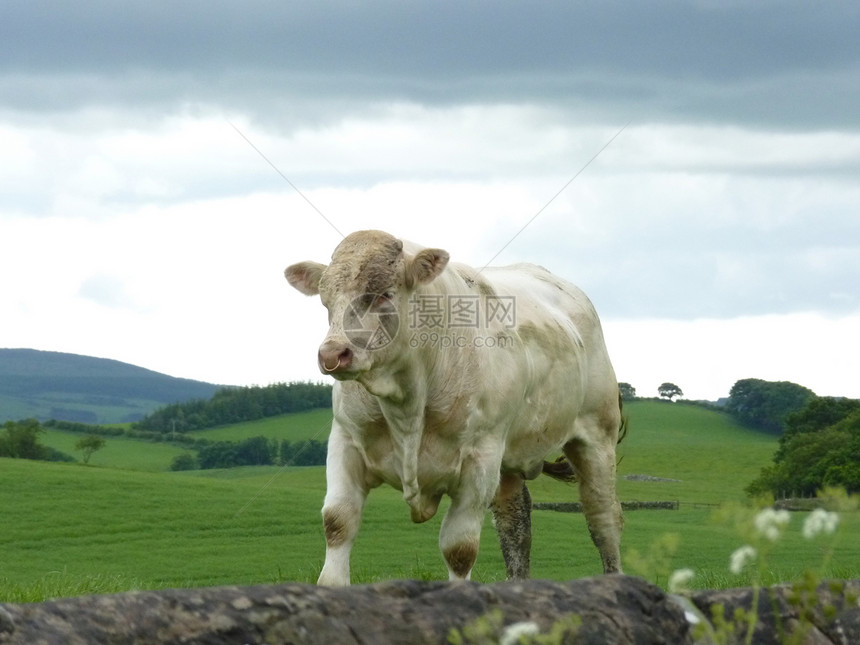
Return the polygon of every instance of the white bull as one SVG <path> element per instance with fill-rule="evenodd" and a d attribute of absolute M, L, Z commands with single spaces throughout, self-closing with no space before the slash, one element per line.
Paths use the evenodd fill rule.
<path fill-rule="evenodd" d="M 414 522 L 424 522 L 435 514 L 443 494 L 452 498 L 438 540 L 451 579 L 468 579 L 477 557 L 480 533 L 487 507 L 492 509 L 509 579 L 529 577 L 531 500 L 524 482 L 552 469 L 545 458 L 562 451 L 575 472 L 589 532 L 601 556 L 605 573 L 620 572 L 620 537 L 623 521 L 615 489 L 615 449 L 622 423 L 618 388 L 595 310 L 581 290 L 540 267 L 526 264 L 480 270 L 450 261 L 446 251 L 416 246 L 379 231 L 360 231 L 347 236 L 334 251 L 330 265 L 302 261 L 285 269 L 288 282 L 305 295 L 319 295 L 329 314 L 330 329 L 318 351 L 319 370 L 334 377 L 333 422 L 328 443 L 327 490 L 322 511 L 326 542 L 325 561 L 318 584 L 338 586 L 350 583 L 349 559 L 368 491 L 384 482 L 402 491 Z"/>

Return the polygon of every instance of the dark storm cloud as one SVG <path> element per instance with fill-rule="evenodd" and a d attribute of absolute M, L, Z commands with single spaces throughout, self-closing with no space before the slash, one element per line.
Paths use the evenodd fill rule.
<path fill-rule="evenodd" d="M 281 2 L 140 3 L 90 2 L 61 3 L 5 2 L 0 30 L 0 88 L 7 108 L 63 110 L 92 102 L 138 104 L 200 101 L 241 108 L 278 101 L 368 101 L 408 100 L 429 103 L 492 102 L 551 102 L 576 108 L 586 117 L 750 123 L 777 127 L 828 128 L 860 126 L 860 6 L 855 2 L 566 2 L 521 3 Z"/>

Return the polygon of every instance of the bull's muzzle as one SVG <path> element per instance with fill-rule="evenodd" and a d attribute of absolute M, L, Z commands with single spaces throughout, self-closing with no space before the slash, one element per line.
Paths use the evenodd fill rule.
<path fill-rule="evenodd" d="M 322 373 L 332 375 L 346 371 L 350 368 L 354 355 L 352 350 L 347 342 L 327 340 L 320 346 L 318 354 L 318 363 Z"/>

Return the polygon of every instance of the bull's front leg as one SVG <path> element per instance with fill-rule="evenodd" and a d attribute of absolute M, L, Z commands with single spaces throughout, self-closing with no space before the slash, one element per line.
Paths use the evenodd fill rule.
<path fill-rule="evenodd" d="M 451 493 L 452 501 L 443 521 L 440 531 L 439 546 L 449 571 L 449 580 L 469 580 L 478 554 L 481 530 L 486 512 L 493 499 L 499 484 L 499 470 L 501 459 L 500 446 L 490 446 L 475 450 L 474 456 L 464 461 L 461 469 L 459 485 L 457 491 Z"/>
<path fill-rule="evenodd" d="M 453 499 L 443 521 L 440 532 L 439 545 L 449 573 L 449 580 L 469 580 L 472 569 L 477 559 L 479 549 L 480 535 L 486 508 L 468 499 L 458 497 Z"/>
<path fill-rule="evenodd" d="M 400 479 L 404 499 L 410 507 L 411 519 L 417 523 L 424 522 L 435 516 L 442 495 L 429 495 L 421 491 L 418 479 L 418 466 L 424 427 L 424 398 L 415 397 L 398 401 L 395 406 L 383 401 L 381 406 L 389 426 L 392 440 L 395 446 L 400 462 Z"/>
<path fill-rule="evenodd" d="M 317 584 L 329 586 L 346 586 L 350 584 L 350 553 L 359 529 L 363 507 L 368 492 L 365 474 L 365 466 L 360 454 L 344 436 L 338 425 L 334 422 L 329 439 L 326 466 L 327 489 L 322 511 L 326 545 L 325 561 Z"/>

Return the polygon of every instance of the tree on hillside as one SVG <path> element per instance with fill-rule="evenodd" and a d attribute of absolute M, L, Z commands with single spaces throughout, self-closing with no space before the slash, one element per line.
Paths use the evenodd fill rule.
<path fill-rule="evenodd" d="M 860 400 L 839 398 L 828 396 L 817 396 L 808 403 L 806 407 L 790 414 L 785 419 L 785 430 L 779 439 L 780 447 L 790 438 L 803 432 L 815 432 L 836 424 L 860 409 Z"/>
<path fill-rule="evenodd" d="M 624 382 L 619 382 L 618 386 L 621 397 L 624 401 L 628 401 L 636 399 L 636 391 L 634 387 L 628 383 Z"/>
<path fill-rule="evenodd" d="M 17 422 L 9 421 L 4 424 L 2 433 L 0 433 L 0 457 L 7 457 L 23 459 L 42 459 L 44 447 L 39 442 L 39 435 L 45 432 L 36 419 L 27 419 Z"/>
<path fill-rule="evenodd" d="M 783 433 L 787 416 L 793 412 L 801 410 L 815 398 L 814 392 L 800 385 L 786 381 L 772 382 L 750 378 L 737 381 L 731 389 L 725 409 L 741 423 L 773 433 Z"/>
<path fill-rule="evenodd" d="M 278 448 L 276 440 L 270 440 L 262 436 L 257 436 L 239 442 L 221 441 L 211 443 L 198 450 L 197 463 L 200 469 L 227 468 L 239 466 L 270 465 L 275 463 Z"/>
<path fill-rule="evenodd" d="M 815 400 L 804 410 L 789 418 L 803 430 L 795 430 L 786 436 L 774 458 L 774 464 L 763 468 L 760 474 L 746 489 L 751 496 L 769 492 L 776 497 L 787 496 L 812 496 L 825 487 L 837 486 L 845 488 L 849 493 L 860 492 L 860 401 L 847 405 L 834 405 L 835 400 L 822 402 Z M 820 416 L 822 425 L 815 426 L 811 420 L 819 415 L 823 409 L 829 409 L 828 413 Z M 833 422 L 833 411 L 843 411 L 843 417 Z"/>
<path fill-rule="evenodd" d="M 0 457 L 53 461 L 76 461 L 72 457 L 52 448 L 42 445 L 39 441 L 39 436 L 46 431 L 35 418 L 20 421 L 9 421 L 4 424 L 0 436 Z"/>
<path fill-rule="evenodd" d="M 236 446 L 235 442 L 220 441 L 205 446 L 198 451 L 197 461 L 201 469 L 229 468 L 240 465 L 247 465 L 239 463 Z"/>
<path fill-rule="evenodd" d="M 280 460 L 282 465 L 287 466 L 303 466 L 322 465 L 326 464 L 327 443 L 318 441 L 312 439 L 296 442 L 282 441 L 280 448 Z"/>
<path fill-rule="evenodd" d="M 136 424 L 136 429 L 167 433 L 184 432 L 253 420 L 283 414 L 330 407 L 332 385 L 296 382 L 274 384 L 263 387 L 232 387 L 219 389 L 210 400 L 195 400 L 168 405 L 146 416 Z"/>
<path fill-rule="evenodd" d="M 679 386 L 669 382 L 665 382 L 658 387 L 658 393 L 660 397 L 672 401 L 677 397 L 683 396 L 683 392 Z"/>
<path fill-rule="evenodd" d="M 789 414 L 786 418 L 784 431 L 779 440 L 780 447 L 777 454 L 778 458 L 783 454 L 788 440 L 802 433 L 816 432 L 833 425 L 844 419 L 860 409 L 860 400 L 829 397 L 816 397 L 803 409 Z"/>
<path fill-rule="evenodd" d="M 175 457 L 172 462 L 170 468 L 171 471 L 179 471 L 196 470 L 199 466 L 197 458 L 192 453 L 184 453 Z"/>
<path fill-rule="evenodd" d="M 84 464 L 88 464 L 89 460 L 93 453 L 103 448 L 106 443 L 105 439 L 97 435 L 92 434 L 84 437 L 78 440 L 75 445 L 75 450 L 81 451 L 83 455 L 82 460 Z"/>
<path fill-rule="evenodd" d="M 249 465 L 267 465 L 274 464 L 276 459 L 278 445 L 276 440 L 270 440 L 262 436 L 248 438 L 238 444 L 237 456 L 240 462 Z"/>

